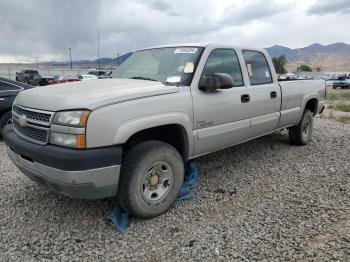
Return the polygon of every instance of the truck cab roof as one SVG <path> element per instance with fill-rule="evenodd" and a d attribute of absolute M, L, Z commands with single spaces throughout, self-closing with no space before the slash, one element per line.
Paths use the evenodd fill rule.
<path fill-rule="evenodd" d="M 148 47 L 139 49 L 137 51 L 145 50 L 150 49 L 162 48 L 185 47 L 200 47 L 204 48 L 211 47 L 216 47 L 220 48 L 220 47 L 224 48 L 243 49 L 243 50 L 247 49 L 252 50 L 256 50 L 261 51 L 265 49 L 261 48 L 251 47 L 243 46 L 245 47 L 240 46 L 236 46 L 228 43 L 180 43 L 178 44 L 171 44 L 152 46 Z"/>

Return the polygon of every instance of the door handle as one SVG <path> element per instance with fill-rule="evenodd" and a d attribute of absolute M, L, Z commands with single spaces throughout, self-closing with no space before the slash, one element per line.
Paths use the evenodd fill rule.
<path fill-rule="evenodd" d="M 245 94 L 241 95 L 241 102 L 244 103 L 248 103 L 250 100 L 250 95 L 248 94 Z"/>
<path fill-rule="evenodd" d="M 273 98 L 277 98 L 277 92 L 276 91 L 272 91 L 270 92 L 270 96 L 273 100 Z"/>

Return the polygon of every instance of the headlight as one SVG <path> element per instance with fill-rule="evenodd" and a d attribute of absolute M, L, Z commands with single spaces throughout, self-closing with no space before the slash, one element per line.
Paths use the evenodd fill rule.
<path fill-rule="evenodd" d="M 51 132 L 50 139 L 50 143 L 62 146 L 76 148 L 83 149 L 81 148 L 86 148 L 86 138 L 85 134 L 77 134 L 79 135 L 72 134 L 68 134 L 55 132 Z"/>
<path fill-rule="evenodd" d="M 77 110 L 75 111 L 67 111 L 57 112 L 54 117 L 53 124 L 69 126 L 78 127 L 86 127 L 87 122 L 90 111 Z"/>

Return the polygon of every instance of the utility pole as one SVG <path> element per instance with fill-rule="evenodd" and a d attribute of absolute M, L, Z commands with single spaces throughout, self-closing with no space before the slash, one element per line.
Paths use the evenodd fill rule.
<path fill-rule="evenodd" d="M 97 52 L 98 64 L 98 69 L 100 72 L 100 66 L 99 51 L 100 46 L 99 41 L 99 29 L 98 32 L 98 48 Z"/>
<path fill-rule="evenodd" d="M 119 57 L 119 53 L 117 53 L 117 63 L 118 67 L 120 64 Z"/>
<path fill-rule="evenodd" d="M 72 59 L 71 52 L 71 48 L 69 48 L 70 58 L 70 67 L 72 70 Z"/>

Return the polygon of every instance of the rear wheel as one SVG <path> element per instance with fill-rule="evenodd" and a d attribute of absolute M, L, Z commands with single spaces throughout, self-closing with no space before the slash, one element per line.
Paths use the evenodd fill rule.
<path fill-rule="evenodd" d="M 289 138 L 291 143 L 297 145 L 305 145 L 310 142 L 312 136 L 313 126 L 313 116 L 310 110 L 309 109 L 305 109 L 301 120 L 298 125 L 293 127 L 289 129 Z"/>
<path fill-rule="evenodd" d="M 175 148 L 168 144 L 158 141 L 147 141 L 136 145 L 128 151 L 122 165 L 120 180 L 118 189 L 117 200 L 120 206 L 130 214 L 136 217 L 147 218 L 153 217 L 159 215 L 169 209 L 175 200 L 180 190 L 184 177 L 184 165 L 182 157 Z"/>

